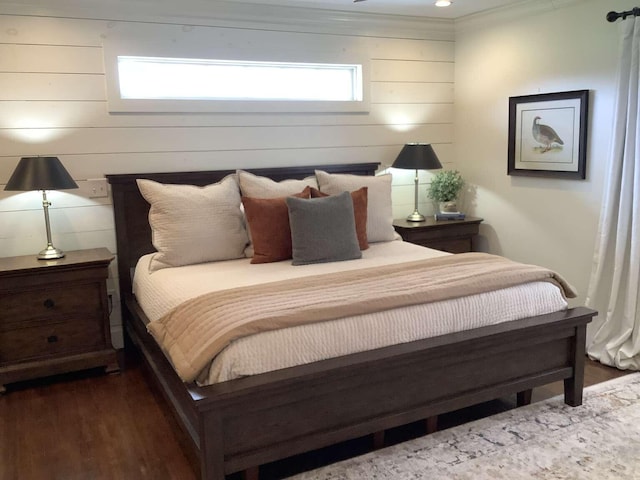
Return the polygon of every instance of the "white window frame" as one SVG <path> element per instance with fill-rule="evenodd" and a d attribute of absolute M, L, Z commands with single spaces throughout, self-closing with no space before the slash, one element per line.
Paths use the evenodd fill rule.
<path fill-rule="evenodd" d="M 213 52 L 205 58 L 185 55 L 170 49 L 156 48 L 125 48 L 121 46 L 104 44 L 108 111 L 116 113 L 174 112 L 178 113 L 215 112 L 269 112 L 274 113 L 297 112 L 348 113 L 361 113 L 369 111 L 369 61 L 361 56 L 350 55 L 349 58 L 332 58 L 327 54 L 320 54 L 316 52 L 294 55 L 290 53 L 286 55 L 276 55 L 246 52 Z M 338 65 L 357 66 L 354 77 L 360 84 L 356 86 L 357 100 L 272 100 L 200 98 L 196 99 L 156 98 L 123 98 L 120 92 L 120 82 L 118 66 L 119 57 L 138 57 L 168 59 L 185 59 L 186 63 L 208 62 L 265 65 Z"/>

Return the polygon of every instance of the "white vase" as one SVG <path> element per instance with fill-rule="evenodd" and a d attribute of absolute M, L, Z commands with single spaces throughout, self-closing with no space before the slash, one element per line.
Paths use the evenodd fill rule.
<path fill-rule="evenodd" d="M 458 208 L 456 200 L 452 200 L 452 201 L 443 202 L 439 202 L 439 211 L 442 213 L 454 213 L 458 212 Z"/>

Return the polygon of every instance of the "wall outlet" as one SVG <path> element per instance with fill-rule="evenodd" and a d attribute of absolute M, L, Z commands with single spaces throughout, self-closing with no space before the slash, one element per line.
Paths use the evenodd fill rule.
<path fill-rule="evenodd" d="M 106 179 L 87 179 L 88 198 L 101 198 L 108 197 L 108 184 Z"/>

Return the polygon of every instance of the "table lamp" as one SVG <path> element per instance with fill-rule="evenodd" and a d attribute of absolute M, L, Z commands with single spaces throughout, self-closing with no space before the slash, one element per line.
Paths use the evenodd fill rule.
<path fill-rule="evenodd" d="M 435 152 L 430 144 L 416 143 L 409 143 L 404 146 L 392 166 L 392 168 L 407 169 L 415 169 L 415 203 L 414 212 L 407 217 L 407 221 L 416 222 L 424 221 L 425 217 L 418 211 L 418 185 L 419 179 L 418 174 L 418 170 L 423 170 L 440 169 L 442 166 Z"/>
<path fill-rule="evenodd" d="M 47 199 L 46 190 L 76 189 L 78 186 L 57 157 L 22 157 L 6 185 L 4 191 L 25 191 L 38 190 L 42 191 L 47 240 L 47 247 L 39 253 L 37 258 L 44 260 L 57 259 L 65 256 L 63 251 L 54 247 L 52 243 L 48 208 L 51 204 Z"/>

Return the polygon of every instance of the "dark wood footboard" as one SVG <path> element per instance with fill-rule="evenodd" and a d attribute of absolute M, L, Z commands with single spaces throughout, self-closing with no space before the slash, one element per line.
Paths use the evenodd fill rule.
<path fill-rule="evenodd" d="M 442 336 L 327 360 L 200 388 L 181 383 L 168 362 L 140 321 L 141 312 L 134 299 L 129 298 L 127 332 L 141 351 L 191 440 L 194 453 L 200 460 L 201 479 L 222 480 L 225 475 L 300 453 L 423 419 L 560 380 L 565 381 L 565 402 L 574 406 L 582 403 L 585 328 L 596 312 L 581 306 L 570 310 Z"/>

